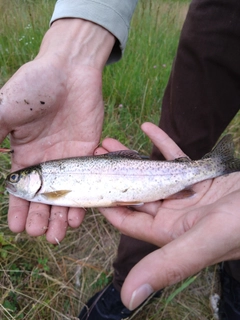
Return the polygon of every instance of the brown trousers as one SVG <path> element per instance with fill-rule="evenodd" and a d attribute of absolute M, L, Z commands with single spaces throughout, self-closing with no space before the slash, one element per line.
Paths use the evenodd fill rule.
<path fill-rule="evenodd" d="M 164 95 L 159 126 L 175 141 L 190 158 L 198 159 L 211 150 L 221 134 L 240 108 L 240 0 L 192 0 L 181 34 L 177 52 L 168 84 Z M 154 245 L 122 235 L 119 246 L 118 253 L 114 266 L 114 284 L 117 289 L 121 288 L 122 284 L 128 273 L 135 264 L 145 256 L 157 248 Z M 240 282 L 240 261 L 232 261 L 225 263 L 226 269 Z M 160 152 L 153 146 L 152 159 L 162 159 Z"/>

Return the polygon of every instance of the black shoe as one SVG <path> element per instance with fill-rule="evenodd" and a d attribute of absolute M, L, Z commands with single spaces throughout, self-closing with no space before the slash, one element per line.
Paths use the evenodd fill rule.
<path fill-rule="evenodd" d="M 226 272 L 223 266 L 222 265 L 220 273 L 221 287 L 221 297 L 219 303 L 219 320 L 239 320 L 240 318 L 240 283 L 237 281 Z"/>
<path fill-rule="evenodd" d="M 91 298 L 89 300 L 81 311 L 79 315 L 79 320 L 102 320 L 106 319 L 111 320 L 122 320 L 127 319 L 137 310 L 131 311 L 124 306 L 121 300 L 120 292 L 115 289 L 112 283 L 101 291 L 97 293 Z M 161 290 L 154 295 L 154 297 L 159 297 L 161 294 Z"/>
<path fill-rule="evenodd" d="M 115 289 L 112 283 L 101 291 L 97 293 L 92 297 L 88 301 L 80 313 L 79 318 L 81 320 L 100 320 L 104 319 L 119 320 L 126 319 L 132 315 L 133 311 L 128 310 L 121 301 L 120 293 Z"/>

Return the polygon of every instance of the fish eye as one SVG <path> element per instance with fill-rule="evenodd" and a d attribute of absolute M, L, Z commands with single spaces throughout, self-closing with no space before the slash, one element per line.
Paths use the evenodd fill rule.
<path fill-rule="evenodd" d="M 13 183 L 17 183 L 19 180 L 20 179 L 20 175 L 18 173 L 14 173 L 10 175 L 9 180 L 9 181 Z"/>

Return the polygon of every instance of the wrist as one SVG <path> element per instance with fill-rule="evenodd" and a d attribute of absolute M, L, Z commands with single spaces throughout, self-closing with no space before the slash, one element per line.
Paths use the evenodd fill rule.
<path fill-rule="evenodd" d="M 79 19 L 68 19 L 62 19 L 55 21 L 45 35 L 42 42 L 39 53 L 35 59 L 44 57 L 51 55 L 55 61 L 61 61 L 61 63 L 66 64 L 71 67 L 75 68 L 79 65 L 83 65 L 95 68 L 101 70 L 103 69 L 115 43 L 115 37 L 108 31 L 102 27 L 90 21 Z"/>

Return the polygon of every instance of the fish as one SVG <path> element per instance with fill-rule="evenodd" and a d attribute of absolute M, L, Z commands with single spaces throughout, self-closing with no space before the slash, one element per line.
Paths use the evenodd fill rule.
<path fill-rule="evenodd" d="M 240 171 L 240 160 L 234 156 L 234 148 L 232 135 L 225 135 L 212 150 L 199 160 L 192 161 L 187 156 L 168 161 L 163 161 L 144 159 L 136 152 L 131 150 L 122 150 L 101 155 L 69 158 L 46 161 L 11 173 L 6 178 L 6 188 L 11 195 L 30 201 L 52 205 L 72 207 L 106 207 L 138 205 L 171 197 L 187 190 L 191 190 L 191 186 L 201 181 Z"/>

